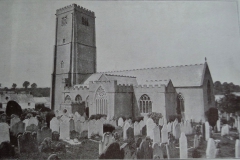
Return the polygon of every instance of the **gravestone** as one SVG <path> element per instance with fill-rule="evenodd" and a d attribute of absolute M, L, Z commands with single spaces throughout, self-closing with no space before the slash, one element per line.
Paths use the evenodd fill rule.
<path fill-rule="evenodd" d="M 199 145 L 199 138 L 196 134 L 194 137 L 194 148 L 197 148 Z"/>
<path fill-rule="evenodd" d="M 147 126 L 147 120 L 149 119 L 148 116 L 145 115 L 143 121 L 145 126 L 146 124 Z"/>
<path fill-rule="evenodd" d="M 167 156 L 168 159 L 177 158 L 179 158 L 179 152 L 176 148 L 173 142 L 170 141 L 169 143 L 164 146 L 166 146 Z"/>
<path fill-rule="evenodd" d="M 224 124 L 221 130 L 221 136 L 228 135 L 229 133 L 229 127 L 227 123 L 225 126 Z"/>
<path fill-rule="evenodd" d="M 11 131 L 13 136 L 17 136 L 18 133 L 24 133 L 25 131 L 25 123 L 24 123 L 21 121 L 18 122 L 12 126 L 12 130 Z"/>
<path fill-rule="evenodd" d="M 9 127 L 10 126 L 6 123 L 2 123 L 4 122 L 0 123 L 0 144 L 5 141 L 9 141 L 10 142 Z"/>
<path fill-rule="evenodd" d="M 127 140 L 134 140 L 134 129 L 131 127 L 129 127 L 126 132 L 127 138 Z"/>
<path fill-rule="evenodd" d="M 48 137 L 52 137 L 52 130 L 47 127 L 43 127 L 37 131 L 37 139 L 38 143 L 39 143 L 43 142 L 44 139 Z"/>
<path fill-rule="evenodd" d="M 132 148 L 131 144 L 127 143 L 125 143 L 120 146 L 120 150 L 124 153 L 124 158 L 122 159 L 136 159 L 136 155 L 135 151 L 132 150 Z"/>
<path fill-rule="evenodd" d="M 147 128 L 147 136 L 149 136 L 152 140 L 153 138 L 153 129 L 154 129 L 156 125 L 153 120 L 154 119 L 149 118 L 147 121 L 147 126 L 146 124 Z"/>
<path fill-rule="evenodd" d="M 14 118 L 11 118 L 10 123 L 10 130 L 12 130 L 12 126 L 20 121 L 20 118 L 16 117 L 12 117 Z"/>
<path fill-rule="evenodd" d="M 168 125 L 164 124 L 162 129 L 161 132 L 161 143 L 167 143 L 168 141 L 168 133 L 167 126 Z"/>
<path fill-rule="evenodd" d="M 139 123 L 140 134 L 142 134 L 142 129 L 145 125 L 143 120 L 142 119 Z"/>
<path fill-rule="evenodd" d="M 92 120 L 90 120 L 88 124 L 88 138 L 91 138 L 92 134 L 94 134 L 94 132 L 95 122 Z"/>
<path fill-rule="evenodd" d="M 2 123 L 6 123 L 7 121 L 7 115 L 4 113 L 3 112 L 0 116 L 0 122 Z"/>
<path fill-rule="evenodd" d="M 127 140 L 127 130 L 131 125 L 127 122 L 129 121 L 125 121 L 125 123 L 123 127 L 123 140 Z"/>
<path fill-rule="evenodd" d="M 186 134 L 182 132 L 179 140 L 180 155 L 180 159 L 187 159 L 188 157 L 187 141 L 187 139 L 185 135 Z"/>
<path fill-rule="evenodd" d="M 146 124 L 142 129 L 142 135 L 145 136 L 147 135 L 147 129 Z"/>
<path fill-rule="evenodd" d="M 97 120 L 95 124 L 96 128 L 95 126 L 95 134 L 99 134 L 101 137 L 103 134 L 103 122 L 99 120 Z"/>
<path fill-rule="evenodd" d="M 235 158 L 240 158 L 240 140 L 238 139 L 236 139 L 235 148 Z"/>
<path fill-rule="evenodd" d="M 170 132 L 172 131 L 172 123 L 168 122 L 167 127 L 167 131 Z"/>
<path fill-rule="evenodd" d="M 99 155 L 103 153 L 104 152 L 107 147 L 108 149 L 108 146 L 112 144 L 114 141 L 115 143 L 114 135 L 113 137 L 112 133 L 106 132 L 105 134 L 104 132 L 102 139 L 99 143 Z"/>
<path fill-rule="evenodd" d="M 159 125 L 162 126 L 164 125 L 164 120 L 165 119 L 161 118 L 159 120 Z"/>
<path fill-rule="evenodd" d="M 161 139 L 160 137 L 160 133 L 159 126 L 155 126 L 153 129 L 153 142 L 156 143 L 160 143 Z"/>
<path fill-rule="evenodd" d="M 210 127 L 208 122 L 205 122 L 205 139 L 207 142 L 210 137 Z"/>
<path fill-rule="evenodd" d="M 181 133 L 184 132 L 185 134 L 185 127 L 183 121 L 182 123 L 181 121 L 180 126 Z"/>
<path fill-rule="evenodd" d="M 38 126 L 38 121 L 36 117 L 31 117 L 28 122 L 28 126 L 32 125 L 30 124 L 36 124 L 34 125 Z"/>
<path fill-rule="evenodd" d="M 34 132 L 32 133 L 27 131 L 25 132 L 21 135 L 18 136 L 18 150 L 20 153 L 27 152 L 27 153 L 32 152 L 38 152 L 37 136 L 36 132 Z"/>
<path fill-rule="evenodd" d="M 37 132 L 38 131 L 38 127 L 34 124 L 30 124 L 32 125 L 26 127 L 26 131 L 33 132 Z"/>
<path fill-rule="evenodd" d="M 208 139 L 208 140 L 206 152 L 206 158 L 211 159 L 216 158 L 217 151 L 215 143 L 213 139 L 211 138 Z"/>
<path fill-rule="evenodd" d="M 118 126 L 123 127 L 124 123 L 123 119 L 120 117 L 118 120 Z"/>
<path fill-rule="evenodd" d="M 153 148 L 152 146 L 153 150 L 153 159 L 163 159 L 163 152 L 161 148 L 158 144 L 159 143 L 153 143 Z"/>
<path fill-rule="evenodd" d="M 217 122 L 217 131 L 220 132 L 221 130 L 220 119 L 218 119 Z"/>
<path fill-rule="evenodd" d="M 76 130 L 75 129 L 75 124 L 73 119 L 71 119 L 69 120 L 70 126 L 70 131 Z"/>
<path fill-rule="evenodd" d="M 50 122 L 50 128 L 52 131 L 52 132 L 56 131 L 59 132 L 60 124 L 59 120 L 55 117 L 54 116 Z"/>
<path fill-rule="evenodd" d="M 150 145 L 150 139 L 145 138 L 147 139 L 145 140 L 143 140 L 140 145 L 140 146 L 137 150 L 137 159 L 152 159 L 153 157 L 153 151 L 151 146 Z"/>
<path fill-rule="evenodd" d="M 55 141 L 59 141 L 60 134 L 58 133 L 60 132 L 54 131 L 52 133 L 52 140 Z"/>
<path fill-rule="evenodd" d="M 136 121 L 134 124 L 134 136 L 136 136 L 140 135 L 140 124 Z"/>
<path fill-rule="evenodd" d="M 3 159 L 13 159 L 15 155 L 15 151 L 14 147 L 9 143 L 11 142 L 6 141 L 1 143 L 0 144 L 0 158 Z"/>
<path fill-rule="evenodd" d="M 176 123 L 175 130 L 175 139 L 179 139 L 181 134 L 181 130 L 179 122 L 177 125 Z"/>
<path fill-rule="evenodd" d="M 66 140 L 64 139 L 69 138 L 70 138 L 70 123 L 68 118 L 66 119 L 65 119 L 61 122 L 60 123 L 60 139 Z"/>
<path fill-rule="evenodd" d="M 101 153 L 98 159 L 122 159 L 124 158 L 124 154 L 123 150 L 120 150 L 120 145 L 116 142 L 114 142 L 110 144 L 106 149 L 104 153 Z"/>
<path fill-rule="evenodd" d="M 26 131 L 26 127 L 28 126 L 28 123 L 29 119 L 25 119 L 24 118 L 23 123 L 25 123 L 25 129 Z"/>
<path fill-rule="evenodd" d="M 43 140 L 38 148 L 39 150 L 39 152 L 51 152 L 51 149 L 52 145 L 51 147 L 52 142 L 51 138 L 48 137 Z"/>

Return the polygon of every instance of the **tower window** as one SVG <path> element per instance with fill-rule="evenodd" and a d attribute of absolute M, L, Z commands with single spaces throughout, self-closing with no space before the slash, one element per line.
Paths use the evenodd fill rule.
<path fill-rule="evenodd" d="M 63 39 L 63 43 L 65 43 L 65 39 Z"/>
<path fill-rule="evenodd" d="M 66 16 L 62 18 L 62 22 L 61 25 L 64 26 L 67 24 L 67 16 Z"/>
<path fill-rule="evenodd" d="M 61 61 L 61 68 L 64 68 L 64 63 L 65 62 Z"/>
<path fill-rule="evenodd" d="M 88 19 L 83 17 L 82 18 L 82 24 L 86 26 L 89 26 Z"/>

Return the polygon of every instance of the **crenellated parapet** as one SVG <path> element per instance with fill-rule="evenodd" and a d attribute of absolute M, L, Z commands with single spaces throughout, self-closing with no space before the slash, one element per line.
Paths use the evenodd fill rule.
<path fill-rule="evenodd" d="M 143 85 L 135 85 L 134 88 L 158 88 L 167 87 L 163 84 L 153 84 L 155 85 L 150 84 L 150 85 L 145 84 Z"/>
<path fill-rule="evenodd" d="M 92 17 L 95 17 L 95 13 L 92 11 L 82 7 L 83 6 L 80 6 L 76 4 L 71 4 L 73 5 L 69 5 L 62 8 L 56 10 L 56 13 L 57 15 L 60 14 L 70 11 L 74 9 L 75 9 L 80 12 Z"/>
<path fill-rule="evenodd" d="M 131 84 L 118 84 L 116 87 L 116 92 L 133 92 L 133 85 Z"/>
<path fill-rule="evenodd" d="M 76 85 L 72 87 L 64 87 L 64 91 L 68 91 L 69 92 L 79 90 L 89 90 L 89 86 L 87 85 Z"/>

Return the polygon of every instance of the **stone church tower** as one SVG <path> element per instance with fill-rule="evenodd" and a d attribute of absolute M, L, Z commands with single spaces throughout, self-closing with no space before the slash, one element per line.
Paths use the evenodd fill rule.
<path fill-rule="evenodd" d="M 67 6 L 56 11 L 56 31 L 55 35 L 54 58 L 54 63 L 52 76 L 51 99 L 51 107 L 54 111 L 54 109 L 58 108 L 63 98 L 62 93 L 65 87 L 70 87 L 76 84 L 82 84 L 91 74 L 96 73 L 96 51 L 95 28 L 95 14 L 91 11 L 77 5 L 73 4 L 74 5 Z"/>

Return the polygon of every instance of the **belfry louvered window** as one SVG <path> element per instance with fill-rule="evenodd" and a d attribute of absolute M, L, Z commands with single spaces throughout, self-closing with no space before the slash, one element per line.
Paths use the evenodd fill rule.
<path fill-rule="evenodd" d="M 96 104 L 96 114 L 106 114 L 106 116 L 108 112 L 107 97 L 106 93 L 102 87 L 100 86 L 97 91 L 96 94 L 96 100 L 95 98 Z"/>
<path fill-rule="evenodd" d="M 147 113 L 152 112 L 152 101 L 151 101 L 149 96 L 145 94 L 141 96 L 139 102 L 140 109 L 140 113 Z"/>

